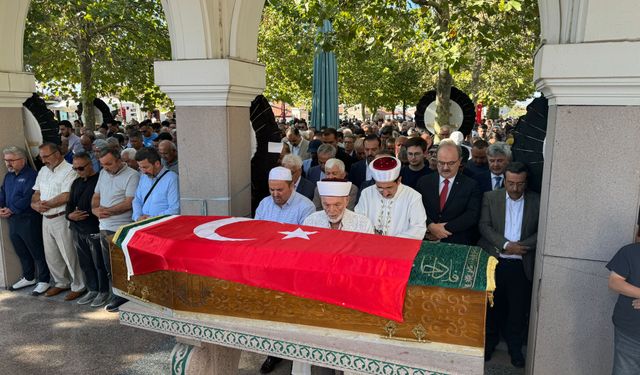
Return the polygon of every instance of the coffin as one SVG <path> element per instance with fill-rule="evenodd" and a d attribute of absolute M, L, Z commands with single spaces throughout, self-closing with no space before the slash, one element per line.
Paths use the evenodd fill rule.
<path fill-rule="evenodd" d="M 389 339 L 447 343 L 482 348 L 484 344 L 486 308 L 495 287 L 493 278 L 496 262 L 495 258 L 488 256 L 481 248 L 450 244 L 424 242 L 416 255 L 407 284 L 402 313 L 402 321 L 396 321 L 341 306 L 293 295 L 289 293 L 267 289 L 212 277 L 170 270 L 164 270 L 143 274 L 132 275 L 127 266 L 127 258 L 121 247 L 114 243 L 111 250 L 113 286 L 117 293 L 128 298 L 179 311 L 290 323 L 380 335 Z"/>

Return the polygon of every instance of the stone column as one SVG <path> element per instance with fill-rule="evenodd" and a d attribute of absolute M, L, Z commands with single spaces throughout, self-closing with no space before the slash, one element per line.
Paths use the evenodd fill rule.
<path fill-rule="evenodd" d="M 252 100 L 263 91 L 265 84 L 264 66 L 256 63 L 231 59 L 211 59 L 207 60 L 187 60 L 156 62 L 155 69 L 156 83 L 175 101 L 177 117 L 180 178 L 181 213 L 193 215 L 218 215 L 249 216 L 251 211 L 250 161 L 252 132 L 249 117 L 249 107 Z"/>
<path fill-rule="evenodd" d="M 536 55 L 536 84 L 550 101 L 543 189 L 529 336 L 527 374 L 605 374 L 611 372 L 613 345 L 613 326 L 610 320 L 617 295 L 608 290 L 606 264 L 620 247 L 633 241 L 640 197 L 640 84 L 640 42 L 595 42 L 587 43 L 544 45 Z"/>
<path fill-rule="evenodd" d="M 11 144 L 26 149 L 23 125 L 23 114 L 22 104 L 35 90 L 34 76 L 30 74 L 22 73 L 0 72 L 0 150 Z M 7 288 L 21 277 L 21 266 L 10 241 L 7 220 L 1 218 L 0 223 L 0 288 Z M 0 181 L 2 181 L 7 171 L 3 161 L 0 165 Z"/>

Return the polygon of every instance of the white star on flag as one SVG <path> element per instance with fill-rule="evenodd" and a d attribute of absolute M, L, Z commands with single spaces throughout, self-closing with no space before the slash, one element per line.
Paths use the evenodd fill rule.
<path fill-rule="evenodd" d="M 283 240 L 287 239 L 296 238 L 300 238 L 304 239 L 309 240 L 308 234 L 309 235 L 316 234 L 317 232 L 315 231 L 311 232 L 307 232 L 301 229 L 302 228 L 298 228 L 294 231 L 287 232 L 289 231 L 279 232 L 279 233 L 287 235 L 283 238 Z"/>

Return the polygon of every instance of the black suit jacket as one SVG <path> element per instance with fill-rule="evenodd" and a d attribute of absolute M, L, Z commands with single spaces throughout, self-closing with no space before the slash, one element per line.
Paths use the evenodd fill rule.
<path fill-rule="evenodd" d="M 365 180 L 366 178 L 366 172 L 368 165 L 364 159 L 353 164 L 349 173 L 348 178 L 356 187 L 360 188 Z"/>
<path fill-rule="evenodd" d="M 305 178 L 301 177 L 297 187 L 296 191 L 311 200 L 313 200 L 316 186 L 311 182 Z"/>
<path fill-rule="evenodd" d="M 315 165 L 317 166 L 314 166 L 309 169 L 309 173 L 307 174 L 306 179 L 310 181 L 315 186 L 316 183 L 320 180 L 322 172 L 320 165 Z"/>
<path fill-rule="evenodd" d="M 482 193 L 488 192 L 493 190 L 493 186 L 494 182 L 492 179 L 490 170 L 486 170 L 475 175 L 473 177 L 478 183 L 480 189 Z M 504 178 L 503 176 L 502 182 L 502 186 L 504 186 Z"/>
<path fill-rule="evenodd" d="M 349 173 L 352 165 L 352 157 L 347 154 L 346 152 L 342 147 L 338 147 L 337 150 L 336 154 L 336 158 L 342 161 L 345 165 L 345 170 L 348 174 Z"/>
<path fill-rule="evenodd" d="M 508 240 L 504 237 L 506 208 L 506 192 L 504 187 L 484 194 L 479 225 L 479 229 L 481 236 L 478 245 L 482 247 L 492 255 L 499 257 L 499 253 L 503 251 L 503 246 Z M 521 229 L 520 243 L 531 248 L 523 257 L 523 263 L 525 274 L 529 280 L 533 280 L 533 272 L 535 260 L 535 249 L 537 242 L 538 220 L 539 216 L 540 196 L 536 193 L 532 191 L 526 191 L 525 197 Z"/>
<path fill-rule="evenodd" d="M 456 177 L 450 189 L 448 198 L 442 211 L 440 210 L 439 185 L 440 173 L 433 173 L 420 178 L 415 189 L 422 194 L 422 199 L 427 215 L 427 225 L 434 223 L 447 223 L 444 228 L 453 234 L 441 242 L 445 242 L 469 245 L 475 245 L 478 238 L 477 227 L 480 211 L 482 196 L 476 181 L 460 173 Z"/>

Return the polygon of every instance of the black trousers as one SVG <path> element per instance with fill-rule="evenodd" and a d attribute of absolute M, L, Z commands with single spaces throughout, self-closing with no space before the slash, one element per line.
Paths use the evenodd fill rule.
<path fill-rule="evenodd" d="M 99 234 L 85 234 L 72 230 L 73 239 L 75 248 L 78 254 L 78 259 L 80 267 L 85 275 L 87 289 L 92 292 L 109 292 L 109 282 L 103 258 Z"/>
<path fill-rule="evenodd" d="M 50 280 L 50 272 L 46 263 L 42 235 L 42 216 L 33 214 L 18 214 L 9 217 L 9 230 L 10 238 L 21 264 L 23 277 L 28 280 L 33 280 L 36 276 L 38 282 L 43 282 L 48 283 Z"/>
<path fill-rule="evenodd" d="M 522 260 L 501 258 L 496 268 L 496 289 L 494 293 L 494 308 L 488 307 L 486 330 L 486 347 L 492 351 L 498 343 L 501 334 L 505 339 L 510 353 L 521 350 L 528 326 L 527 321 L 530 305 L 532 284 L 525 276 Z"/>

